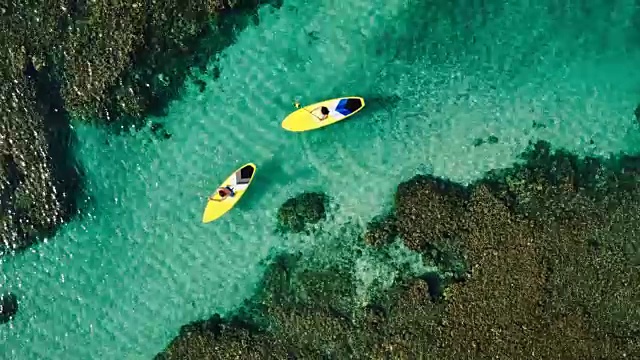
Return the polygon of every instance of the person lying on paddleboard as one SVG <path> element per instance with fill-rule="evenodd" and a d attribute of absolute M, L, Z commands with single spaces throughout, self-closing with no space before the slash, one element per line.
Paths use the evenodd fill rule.
<path fill-rule="evenodd" d="M 329 109 L 327 107 L 323 106 L 322 105 L 319 109 L 320 109 L 320 116 L 319 116 L 315 114 L 318 109 L 319 108 L 317 108 L 311 111 L 311 114 L 315 116 L 320 120 L 324 120 L 328 117 L 329 113 Z M 296 108 L 300 108 L 300 103 L 297 101 L 295 101 L 294 105 Z"/>
<path fill-rule="evenodd" d="M 217 192 L 220 197 L 220 199 L 215 199 L 213 194 L 209 198 L 209 200 L 216 201 L 221 201 L 226 199 L 226 198 L 235 196 L 235 194 L 232 187 L 228 186 L 224 186 L 226 187 L 222 187 L 218 188 Z"/>

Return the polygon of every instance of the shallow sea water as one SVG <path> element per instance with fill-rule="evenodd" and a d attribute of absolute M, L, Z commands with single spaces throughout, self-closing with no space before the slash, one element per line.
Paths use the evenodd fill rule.
<path fill-rule="evenodd" d="M 421 171 L 467 183 L 491 169 L 510 166 L 531 140 L 544 139 L 578 153 L 605 156 L 616 152 L 640 152 L 640 130 L 632 114 L 640 98 L 640 29 L 636 1 L 474 1 L 432 2 L 395 0 L 385 1 L 286 1 L 280 10 L 266 5 L 259 10 L 260 23 L 243 30 L 236 43 L 221 53 L 219 80 L 204 76 L 208 88 L 202 93 L 189 83 L 184 96 L 171 105 L 168 116 L 159 119 L 173 136 L 167 141 L 153 141 L 145 131 L 120 138 L 81 124 L 74 124 L 80 141 L 78 156 L 85 170 L 92 211 L 64 226 L 53 239 L 13 258 L 2 259 L 0 286 L 20 296 L 20 311 L 13 323 L 0 327 L 0 355 L 4 359 L 147 359 L 162 350 L 183 324 L 219 312 L 231 311 L 254 292 L 269 255 L 289 249 L 322 249 L 326 242 L 341 240 L 337 232 L 343 223 L 363 224 L 391 204 L 396 185 Z M 330 237 L 278 236 L 273 233 L 277 208 L 286 199 L 302 191 L 325 191 L 332 197 L 334 218 L 324 225 Z M 294 98 L 299 97 L 304 104 L 350 94 L 364 96 L 368 106 L 354 118 L 321 130 L 299 134 L 283 132 L 279 123 L 291 111 Z M 249 160 L 258 166 L 256 181 L 236 208 L 215 223 L 200 223 L 206 196 L 232 171 Z M 380 267 L 362 260 L 357 267 L 366 283 L 380 274 Z M 498 137 L 498 143 L 473 146 L 475 138 Z"/>

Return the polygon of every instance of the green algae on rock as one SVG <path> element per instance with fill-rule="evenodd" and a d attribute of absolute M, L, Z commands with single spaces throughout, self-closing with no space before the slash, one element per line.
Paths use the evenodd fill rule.
<path fill-rule="evenodd" d="M 277 215 L 278 227 L 280 231 L 283 231 L 296 233 L 308 231 L 310 225 L 315 224 L 326 218 L 326 207 L 328 204 L 328 198 L 324 193 L 314 192 L 303 192 L 284 202 L 279 209 Z"/>

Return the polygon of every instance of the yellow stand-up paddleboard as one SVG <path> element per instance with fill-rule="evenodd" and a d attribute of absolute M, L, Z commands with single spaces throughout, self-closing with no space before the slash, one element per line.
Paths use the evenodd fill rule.
<path fill-rule="evenodd" d="M 282 122 L 282 128 L 289 131 L 296 132 L 300 132 L 317 129 L 326 126 L 330 125 L 350 117 L 360 111 L 365 105 L 364 99 L 360 97 L 343 97 L 327 100 L 306 106 L 295 111 L 288 115 Z M 328 111 L 328 116 L 323 120 L 322 107 L 326 107 Z"/>
<path fill-rule="evenodd" d="M 214 195 L 209 199 L 203 214 L 202 222 L 207 223 L 217 219 L 233 208 L 244 194 L 254 178 L 256 167 L 253 163 L 248 163 L 239 168 L 224 181 L 219 187 L 229 187 L 233 190 L 234 194 L 223 199 L 218 193 L 217 188 Z"/>

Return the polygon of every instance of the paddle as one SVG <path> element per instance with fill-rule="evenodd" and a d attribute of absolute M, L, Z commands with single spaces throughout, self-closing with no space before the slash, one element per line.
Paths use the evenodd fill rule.
<path fill-rule="evenodd" d="M 295 99 L 294 102 L 294 106 L 296 109 L 300 109 L 300 101 L 297 99 Z M 315 117 L 320 120 L 324 120 L 324 119 L 319 117 L 312 112 L 314 111 L 310 111 L 304 108 L 303 108 L 304 110 Z"/>

